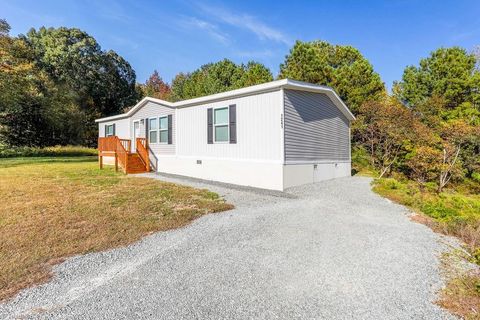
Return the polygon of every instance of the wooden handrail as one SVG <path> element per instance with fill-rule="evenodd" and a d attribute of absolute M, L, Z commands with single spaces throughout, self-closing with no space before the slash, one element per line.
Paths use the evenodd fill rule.
<path fill-rule="evenodd" d="M 147 138 L 136 138 L 136 149 L 138 154 L 144 163 L 147 171 L 150 171 L 150 164 L 148 147 L 148 143 L 146 139 Z"/>
<path fill-rule="evenodd" d="M 124 146 L 121 139 L 117 139 L 119 138 L 117 136 L 116 156 L 116 160 L 120 161 L 121 165 L 123 168 L 125 175 L 128 171 L 128 153 Z"/>

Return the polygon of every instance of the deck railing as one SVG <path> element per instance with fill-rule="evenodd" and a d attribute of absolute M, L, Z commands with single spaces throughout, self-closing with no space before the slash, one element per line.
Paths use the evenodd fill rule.
<path fill-rule="evenodd" d="M 129 139 L 119 139 L 119 140 L 123 147 L 126 151 L 127 152 L 131 152 L 131 140 Z"/>
<path fill-rule="evenodd" d="M 118 172 L 118 167 L 119 163 L 125 173 L 127 173 L 128 167 L 128 155 L 131 151 L 131 140 L 127 139 L 121 139 L 117 136 L 112 136 L 108 137 L 102 137 L 98 138 L 99 164 L 101 169 L 103 166 L 103 156 L 113 156 L 115 159 L 115 168 Z"/>
<path fill-rule="evenodd" d="M 136 138 L 136 150 L 140 157 L 144 163 L 147 171 L 150 171 L 150 164 L 148 148 L 148 143 L 146 139 L 144 138 Z"/>
<path fill-rule="evenodd" d="M 108 137 L 102 137 L 98 138 L 98 148 L 99 152 L 115 152 L 116 150 L 118 137 L 116 136 L 110 136 Z"/>
<path fill-rule="evenodd" d="M 120 164 L 123 169 L 125 174 L 128 172 L 128 153 L 129 153 L 125 147 L 124 146 L 124 142 L 123 144 L 122 139 L 118 139 L 117 142 L 116 154 L 115 159 L 115 167 L 117 171 L 118 169 L 118 162 L 120 162 Z"/>

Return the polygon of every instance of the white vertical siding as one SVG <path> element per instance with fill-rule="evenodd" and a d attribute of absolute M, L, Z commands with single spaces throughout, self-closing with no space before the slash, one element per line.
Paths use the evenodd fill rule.
<path fill-rule="evenodd" d="M 105 125 L 108 125 L 115 124 L 115 135 L 123 139 L 128 139 L 131 137 L 130 132 L 130 119 L 128 118 L 123 118 L 125 119 L 121 119 L 112 121 L 103 122 L 99 122 L 99 137 L 104 137 L 105 135 Z"/>
<path fill-rule="evenodd" d="M 258 94 L 177 109 L 177 156 L 182 157 L 208 158 L 281 162 L 283 157 L 281 147 L 281 137 L 282 133 L 280 119 L 282 107 L 280 103 L 281 99 L 281 90 Z M 207 109 L 231 105 L 236 103 L 237 129 L 237 144 L 223 143 L 207 144 Z"/>
<path fill-rule="evenodd" d="M 176 124 L 175 109 L 170 107 L 165 106 L 157 103 L 152 102 L 148 102 L 141 108 L 135 113 L 131 117 L 131 123 L 130 127 L 131 133 L 131 137 L 133 137 L 133 121 L 149 118 L 156 118 L 165 116 L 172 115 L 172 144 L 158 143 L 149 143 L 149 147 L 156 156 L 169 155 L 175 155 L 176 131 Z M 145 133 L 143 128 L 141 135 L 143 137 Z"/>

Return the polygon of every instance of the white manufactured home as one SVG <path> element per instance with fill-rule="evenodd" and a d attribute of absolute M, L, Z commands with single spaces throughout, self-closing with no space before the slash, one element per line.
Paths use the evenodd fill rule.
<path fill-rule="evenodd" d="M 99 148 L 100 162 L 120 165 L 127 172 L 154 171 L 234 184 L 276 190 L 283 190 L 289 187 L 351 175 L 350 122 L 355 119 L 347 107 L 331 88 L 285 79 L 263 84 L 174 103 L 146 97 L 126 113 L 96 120 L 99 125 Z"/>

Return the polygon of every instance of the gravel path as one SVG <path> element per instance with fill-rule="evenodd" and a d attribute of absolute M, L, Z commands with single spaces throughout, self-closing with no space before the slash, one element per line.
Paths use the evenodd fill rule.
<path fill-rule="evenodd" d="M 288 194 L 228 187 L 224 185 L 150 174 L 154 178 L 205 188 L 217 192 L 236 205 L 236 209 L 223 213 L 207 215 L 180 229 L 154 234 L 131 246 L 104 252 L 74 257 L 55 267 L 55 276 L 49 283 L 23 292 L 6 304 L 0 305 L 0 318 L 109 319 L 386 319 L 447 319 L 454 318 L 434 304 L 435 293 L 441 286 L 438 257 L 446 248 L 443 238 L 424 226 L 410 221 L 405 208 L 385 200 L 372 192 L 367 178 L 346 178 L 290 189 Z"/>

